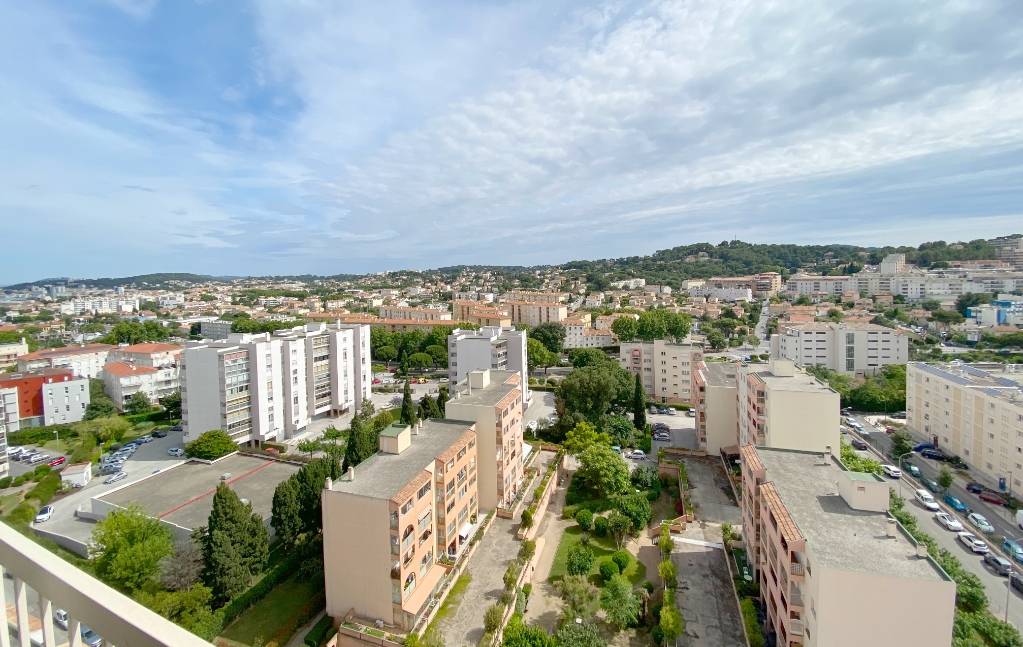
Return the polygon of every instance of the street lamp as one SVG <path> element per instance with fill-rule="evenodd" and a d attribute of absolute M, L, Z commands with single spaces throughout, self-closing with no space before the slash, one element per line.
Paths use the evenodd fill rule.
<path fill-rule="evenodd" d="M 1015 569 L 1010 569 L 1007 575 L 1008 578 L 1006 584 L 1007 588 L 1005 606 L 1004 618 L 1004 622 L 1008 623 L 1008 610 L 1010 598 L 1010 593 L 1012 586 L 1012 578 L 1015 573 Z"/>

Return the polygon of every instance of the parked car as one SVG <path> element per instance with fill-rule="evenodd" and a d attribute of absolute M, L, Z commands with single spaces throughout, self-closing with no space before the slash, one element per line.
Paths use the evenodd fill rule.
<path fill-rule="evenodd" d="M 936 521 L 947 530 L 957 532 L 964 530 L 962 523 L 951 515 L 945 512 L 939 512 L 934 515 Z"/>
<path fill-rule="evenodd" d="M 56 467 L 64 464 L 67 460 L 65 456 L 61 456 L 49 461 L 48 464 L 51 467 Z"/>
<path fill-rule="evenodd" d="M 167 436 L 168 432 L 165 430 L 160 429 L 162 430 L 157 430 L 152 433 L 152 435 L 156 438 L 163 438 Z"/>
<path fill-rule="evenodd" d="M 867 450 L 867 443 L 859 438 L 853 437 L 850 442 L 853 448 L 860 450 Z"/>
<path fill-rule="evenodd" d="M 921 452 L 926 449 L 933 449 L 935 444 L 926 442 L 924 443 L 919 443 L 913 447 L 912 451 L 917 453 Z"/>
<path fill-rule="evenodd" d="M 983 563 L 986 565 L 998 575 L 1003 576 L 1008 576 L 1012 571 L 1012 563 L 1004 558 L 993 553 L 990 552 L 984 556 Z"/>
<path fill-rule="evenodd" d="M 647 458 L 645 452 L 641 450 L 636 449 L 628 453 L 625 457 L 635 460 L 644 460 Z"/>
<path fill-rule="evenodd" d="M 685 412 L 685 415 L 689 417 L 696 417 L 696 413 L 694 410 L 690 409 Z"/>
<path fill-rule="evenodd" d="M 915 492 L 915 497 L 922 507 L 931 511 L 938 511 L 940 508 L 934 498 L 927 490 L 921 489 L 917 489 Z"/>
<path fill-rule="evenodd" d="M 936 448 L 929 448 L 921 451 L 920 454 L 922 457 L 943 462 L 947 461 L 950 458 L 944 452 Z"/>
<path fill-rule="evenodd" d="M 109 463 L 100 467 L 100 475 L 105 475 L 114 474 L 123 470 L 122 464 L 118 463 Z"/>
<path fill-rule="evenodd" d="M 672 416 L 676 415 L 676 410 L 673 408 L 669 407 L 665 407 L 663 413 L 666 415 Z"/>
<path fill-rule="evenodd" d="M 989 490 L 985 490 L 977 495 L 981 500 L 991 504 L 1002 506 L 1005 505 L 1005 500 L 1001 494 Z"/>
<path fill-rule="evenodd" d="M 1015 562 L 1023 563 L 1023 547 L 1016 541 L 1007 537 L 1003 539 L 1002 546 L 1003 551 L 1011 557 Z"/>
<path fill-rule="evenodd" d="M 48 454 L 36 454 L 27 462 L 32 465 L 37 464 L 50 459 L 52 457 Z"/>
<path fill-rule="evenodd" d="M 893 465 L 887 464 L 881 465 L 883 473 L 891 478 L 897 479 L 901 478 L 902 473 L 900 469 Z"/>
<path fill-rule="evenodd" d="M 953 468 L 964 471 L 969 471 L 969 466 L 957 455 L 949 457 L 948 461 Z"/>
<path fill-rule="evenodd" d="M 978 494 L 988 489 L 988 488 L 981 484 L 976 482 L 969 482 L 966 486 L 967 491 L 972 492 L 970 493 Z"/>
<path fill-rule="evenodd" d="M 170 431 L 179 432 L 183 431 L 183 426 L 179 424 L 171 427 L 170 426 Z"/>
<path fill-rule="evenodd" d="M 101 647 L 103 644 L 103 639 L 90 628 L 86 625 L 82 624 L 81 627 L 81 633 L 82 643 L 87 647 Z"/>
<path fill-rule="evenodd" d="M 924 478 L 921 481 L 924 486 L 932 492 L 937 493 L 941 491 L 941 487 L 937 482 L 932 479 L 928 479 Z"/>
<path fill-rule="evenodd" d="M 656 414 L 659 413 L 659 408 L 655 405 L 650 405 L 648 408 L 648 413 L 652 414 Z"/>
<path fill-rule="evenodd" d="M 51 518 L 53 511 L 53 506 L 47 505 L 41 508 L 38 512 L 34 519 L 35 523 L 42 523 L 47 521 Z"/>
<path fill-rule="evenodd" d="M 653 436 L 653 440 L 661 442 L 670 442 L 671 440 L 670 435 L 664 434 L 656 434 Z"/>
<path fill-rule="evenodd" d="M 915 465 L 911 463 L 904 463 L 903 466 L 906 471 L 911 475 L 916 478 L 920 478 L 921 472 L 919 468 Z"/>
<path fill-rule="evenodd" d="M 110 484 L 115 483 L 127 477 L 127 473 L 123 471 L 118 471 L 109 476 L 109 477 L 102 482 L 105 484 Z"/>
<path fill-rule="evenodd" d="M 7 452 L 8 458 L 12 459 L 16 459 L 25 451 L 23 447 L 17 446 L 19 447 L 8 447 Z"/>
<path fill-rule="evenodd" d="M 964 514 L 969 513 L 969 508 L 958 498 L 950 494 L 946 494 L 943 499 L 945 503 L 955 510 L 957 512 Z"/>
<path fill-rule="evenodd" d="M 981 554 L 985 554 L 989 552 L 989 549 L 986 543 L 970 532 L 965 531 L 957 534 L 958 540 L 965 546 L 975 553 Z"/>
<path fill-rule="evenodd" d="M 1010 584 L 1013 588 L 1019 592 L 1023 593 L 1023 575 L 1015 571 L 1012 571 L 1009 576 Z"/>
<path fill-rule="evenodd" d="M 976 513 L 972 513 L 967 516 L 968 522 L 982 532 L 986 534 L 992 534 L 995 530 L 993 526 L 983 515 Z"/>
<path fill-rule="evenodd" d="M 184 457 L 185 453 L 184 449 L 179 447 L 175 447 L 173 448 L 169 448 L 167 451 L 170 456 L 179 457 Z"/>

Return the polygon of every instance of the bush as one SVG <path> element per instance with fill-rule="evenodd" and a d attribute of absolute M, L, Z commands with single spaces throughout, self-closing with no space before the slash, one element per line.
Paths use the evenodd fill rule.
<path fill-rule="evenodd" d="M 306 634 L 304 638 L 304 644 L 308 647 L 318 647 L 326 638 L 328 633 L 333 627 L 333 623 L 332 618 L 328 615 L 324 615 Z"/>
<path fill-rule="evenodd" d="M 533 512 L 531 508 L 528 508 L 522 512 L 521 517 L 521 524 L 522 528 L 528 529 L 532 526 L 533 520 Z"/>
<path fill-rule="evenodd" d="M 25 500 L 32 499 L 38 501 L 40 505 L 47 505 L 61 488 L 61 479 L 59 474 L 55 472 L 50 472 L 43 477 L 25 496 Z"/>
<path fill-rule="evenodd" d="M 623 574 L 632 562 L 632 556 L 627 551 L 619 550 L 611 555 L 611 559 L 618 567 L 620 572 Z"/>
<path fill-rule="evenodd" d="M 600 562 L 598 569 L 602 580 L 606 583 L 613 577 L 620 574 L 620 570 L 615 561 L 608 559 Z"/>
<path fill-rule="evenodd" d="M 513 560 L 507 567 L 503 577 L 504 586 L 506 590 L 510 590 L 514 588 L 517 582 L 518 577 L 521 572 L 522 564 L 519 560 Z"/>
<path fill-rule="evenodd" d="M 13 479 L 12 485 L 16 487 L 24 484 L 30 478 L 30 473 L 25 473 Z"/>
<path fill-rule="evenodd" d="M 606 517 L 602 516 L 597 516 L 593 522 L 593 527 L 594 533 L 599 537 L 606 537 L 608 533 L 608 521 Z"/>
<path fill-rule="evenodd" d="M 237 450 L 238 446 L 227 433 L 218 429 L 205 432 L 196 439 L 185 446 L 186 453 L 189 457 L 212 461 Z"/>
<path fill-rule="evenodd" d="M 590 510 L 583 508 L 585 509 L 578 510 L 575 515 L 575 519 L 582 530 L 588 532 L 592 528 L 593 514 Z"/>
<path fill-rule="evenodd" d="M 764 647 L 765 643 L 763 632 L 757 617 L 757 612 L 752 598 L 747 597 L 740 600 L 740 608 L 750 647 Z"/>
<path fill-rule="evenodd" d="M 524 540 L 520 546 L 519 554 L 519 558 L 525 561 L 533 557 L 536 550 L 536 544 L 534 540 Z"/>
<path fill-rule="evenodd" d="M 584 575 L 588 574 L 593 565 L 594 557 L 593 551 L 586 545 L 580 543 L 571 548 L 567 556 L 567 572 L 571 575 Z"/>
<path fill-rule="evenodd" d="M 487 633 L 493 633 L 500 626 L 504 612 L 504 607 L 500 604 L 494 604 L 487 608 L 484 617 L 484 628 Z"/>
<path fill-rule="evenodd" d="M 27 502 L 23 502 L 8 514 L 7 519 L 14 524 L 27 524 L 32 522 L 36 516 L 37 510 L 34 506 Z"/>
<path fill-rule="evenodd" d="M 52 469 L 48 464 L 43 464 L 38 466 L 31 472 L 30 479 L 33 481 L 38 482 L 43 479 L 46 475 L 52 471 Z"/>
<path fill-rule="evenodd" d="M 9 476 L 0 478 L 0 489 L 5 489 L 11 486 L 12 480 L 13 479 Z"/>

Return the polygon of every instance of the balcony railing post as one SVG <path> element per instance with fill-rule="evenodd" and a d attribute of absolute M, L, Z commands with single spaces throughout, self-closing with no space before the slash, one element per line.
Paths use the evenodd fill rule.
<path fill-rule="evenodd" d="M 28 586 L 23 580 L 15 575 L 14 584 L 16 615 L 16 622 L 18 633 L 20 647 L 31 647 L 31 632 L 28 618 L 27 599 L 27 592 Z"/>
<path fill-rule="evenodd" d="M 7 610 L 6 587 L 3 583 L 5 572 L 4 566 L 0 565 L 0 608 L 2 608 L 6 619 Z M 4 629 L 0 629 L 0 647 L 11 647 L 10 643 L 9 630 Z"/>
<path fill-rule="evenodd" d="M 73 617 L 68 617 L 68 629 L 69 647 L 83 647 L 81 632 L 81 621 Z"/>
<path fill-rule="evenodd" d="M 43 598 L 40 594 L 39 599 L 42 618 L 41 618 L 43 633 L 43 641 L 44 647 L 56 647 L 55 635 L 53 625 L 53 608 L 52 603 L 49 599 Z"/>

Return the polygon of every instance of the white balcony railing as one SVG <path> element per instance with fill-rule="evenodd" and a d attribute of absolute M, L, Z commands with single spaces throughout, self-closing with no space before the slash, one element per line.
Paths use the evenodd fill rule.
<path fill-rule="evenodd" d="M 81 647 L 80 628 L 85 624 L 104 639 L 104 647 L 212 647 L 210 644 L 66 562 L 6 525 L 0 523 L 0 583 L 7 574 L 13 577 L 14 600 L 8 601 L 6 587 L 0 584 L 0 608 L 13 610 L 8 615 L 10 626 L 21 638 L 17 644 L 29 645 L 29 637 L 45 647 L 56 647 L 58 643 L 53 618 L 54 611 L 61 608 L 68 613 L 68 631 L 71 647 Z M 30 615 L 28 600 L 29 588 L 38 594 L 38 618 Z M 6 647 L 9 643 L 7 631 L 0 631 L 0 645 Z"/>

